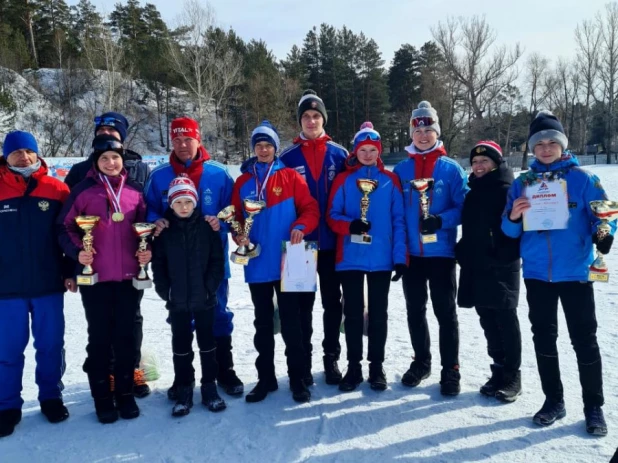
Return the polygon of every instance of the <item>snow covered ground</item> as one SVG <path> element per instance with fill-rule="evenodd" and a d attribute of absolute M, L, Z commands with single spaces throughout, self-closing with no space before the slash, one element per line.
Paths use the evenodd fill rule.
<path fill-rule="evenodd" d="M 431 377 L 414 390 L 402 386 L 399 380 L 411 361 L 412 352 L 406 321 L 404 301 L 400 282 L 391 286 L 386 369 L 389 385 L 387 392 L 373 392 L 365 382 L 356 392 L 344 394 L 323 382 L 321 355 L 322 311 L 319 298 L 314 312 L 314 373 L 316 380 L 310 404 L 296 404 L 288 391 L 282 339 L 277 335 L 277 370 L 281 389 L 259 404 L 248 404 L 242 399 L 226 397 L 229 409 L 219 414 L 210 413 L 199 402 L 199 390 L 195 394 L 196 405 L 189 417 L 174 419 L 165 392 L 172 381 L 171 335 L 164 306 L 153 291 L 147 291 L 141 308 L 144 316 L 144 350 L 157 354 L 162 378 L 152 385 L 155 393 L 139 402 L 143 414 L 137 419 L 103 426 L 97 422 L 85 375 L 81 369 L 86 341 L 86 323 L 78 294 L 66 296 L 66 388 L 64 396 L 71 413 L 69 421 L 56 425 L 48 424 L 39 411 L 34 374 L 34 351 L 28 346 L 24 379 L 24 418 L 12 436 L 0 440 L 0 462 L 197 462 L 216 461 L 239 462 L 347 462 L 405 461 L 416 462 L 534 462 L 587 463 L 608 462 L 618 443 L 618 249 L 614 249 L 607 260 L 614 273 L 610 284 L 596 284 L 598 335 L 603 356 L 606 404 L 604 408 L 610 434 L 604 439 L 589 437 L 585 432 L 576 361 L 569 340 L 564 319 L 561 315 L 559 345 L 568 416 L 549 428 L 537 428 L 530 419 L 543 402 L 532 344 L 525 293 L 521 295 L 519 311 L 523 337 L 523 396 L 514 404 L 502 405 L 477 393 L 489 374 L 489 358 L 475 311 L 460 308 L 462 394 L 455 398 L 443 398 L 439 392 L 439 357 L 436 318 L 429 316 L 435 367 Z M 237 371 L 249 390 L 256 382 L 251 300 L 240 267 L 234 265 L 229 306 L 235 313 L 234 350 Z M 590 168 L 599 175 L 611 198 L 618 199 L 618 166 L 598 166 Z"/>

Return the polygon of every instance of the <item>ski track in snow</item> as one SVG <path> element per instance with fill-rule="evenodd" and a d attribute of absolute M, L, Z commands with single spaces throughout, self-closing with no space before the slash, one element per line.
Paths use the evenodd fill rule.
<path fill-rule="evenodd" d="M 475 310 L 459 309 L 462 392 L 457 398 L 443 398 L 439 392 L 440 370 L 437 323 L 430 307 L 427 314 L 432 337 L 433 373 L 417 388 L 409 389 L 400 384 L 401 375 L 408 368 L 412 355 L 401 283 L 392 284 L 389 302 L 389 330 L 385 368 L 390 387 L 382 394 L 371 390 L 366 382 L 352 393 L 340 393 L 336 387 L 324 385 L 322 362 L 322 310 L 318 294 L 314 312 L 314 380 L 310 404 L 296 404 L 289 393 L 282 339 L 276 336 L 276 363 L 280 389 L 258 404 L 246 404 L 244 399 L 225 397 L 229 408 L 218 414 L 209 413 L 200 403 L 199 388 L 195 390 L 195 406 L 188 417 L 172 418 L 166 391 L 173 379 L 171 334 L 163 304 L 152 290 L 147 290 L 141 307 L 144 317 L 144 350 L 156 354 L 162 378 L 151 384 L 153 395 L 138 401 L 143 414 L 137 419 L 103 426 L 97 422 L 86 377 L 81 368 L 85 355 L 86 323 L 79 295 L 67 294 L 65 301 L 66 332 L 65 339 L 67 366 L 64 397 L 71 414 L 69 421 L 55 425 L 48 424 L 39 410 L 34 374 L 34 353 L 31 342 L 27 349 L 24 376 L 24 417 L 12 436 L 0 439 L 0 462 L 77 462 L 81 463 L 154 462 L 173 463 L 218 461 L 241 462 L 428 462 L 526 462 L 587 463 L 608 462 L 618 445 L 618 342 L 616 297 L 618 293 L 618 249 L 614 248 L 608 259 L 612 278 L 608 285 L 596 285 L 598 336 L 603 357 L 606 404 L 604 408 L 610 434 L 604 439 L 589 437 L 585 431 L 577 366 L 562 313 L 559 318 L 560 328 L 559 347 L 568 416 L 549 428 L 538 428 L 530 419 L 543 402 L 534 354 L 523 284 L 519 309 L 523 346 L 522 380 L 524 393 L 515 404 L 504 405 L 477 393 L 489 374 L 489 364 L 484 337 Z M 235 312 L 234 353 L 236 369 L 248 392 L 257 382 L 253 341 L 253 311 L 250 295 L 239 266 L 233 266 L 229 307 Z M 599 175 L 611 199 L 618 199 L 618 166 L 596 166 L 589 168 Z M 343 334 L 341 338 L 345 360 L 345 344 Z M 364 376 L 369 372 L 365 361 Z M 342 370 L 347 362 L 340 360 Z"/>

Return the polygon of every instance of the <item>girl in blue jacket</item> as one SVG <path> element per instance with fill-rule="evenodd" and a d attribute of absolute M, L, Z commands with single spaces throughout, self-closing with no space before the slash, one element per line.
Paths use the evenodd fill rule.
<path fill-rule="evenodd" d="M 546 400 L 532 421 L 546 427 L 566 415 L 556 342 L 558 335 L 557 311 L 559 299 L 564 311 L 569 333 L 577 358 L 582 389 L 587 432 L 596 435 L 606 435 L 607 428 L 601 407 L 604 403 L 601 358 L 596 336 L 597 325 L 592 283 L 588 281 L 589 267 L 593 260 L 593 244 L 604 254 L 609 252 L 613 240 L 614 226 L 610 235 L 600 240 L 596 237 L 598 220 L 591 212 L 590 201 L 608 199 L 598 178 L 580 168 L 576 158 L 565 153 L 568 141 L 560 122 L 551 112 L 541 111 L 531 124 L 528 145 L 536 157 L 527 173 L 521 175 L 511 186 L 501 227 L 506 235 L 514 238 L 521 237 L 521 254 L 523 261 L 523 273 L 539 373 Z M 565 181 L 567 190 L 569 217 L 566 228 L 543 231 L 523 231 L 523 215 L 531 207 L 525 189 L 542 181 Z"/>
<path fill-rule="evenodd" d="M 383 368 L 384 352 L 387 334 L 387 318 L 388 296 L 392 270 L 396 271 L 393 281 L 399 280 L 406 269 L 407 255 L 405 226 L 401 185 L 396 175 L 386 170 L 380 158 L 382 146 L 379 134 L 370 122 L 365 122 L 355 136 L 353 152 L 346 162 L 347 170 L 337 176 L 330 196 L 327 220 L 330 227 L 337 234 L 336 267 L 341 279 L 344 299 L 345 331 L 348 354 L 348 370 L 339 385 L 341 391 L 353 391 L 363 380 L 361 364 L 363 349 L 363 313 L 364 309 L 363 292 L 365 275 L 368 283 L 368 312 L 369 316 L 368 335 L 369 382 L 373 390 L 386 390 L 387 384 Z M 361 220 L 361 202 L 363 195 L 358 184 L 364 180 L 372 181 L 375 189 L 368 194 L 369 202 L 365 220 Z M 371 243 L 358 243 L 367 239 L 369 233 L 371 237 Z"/>

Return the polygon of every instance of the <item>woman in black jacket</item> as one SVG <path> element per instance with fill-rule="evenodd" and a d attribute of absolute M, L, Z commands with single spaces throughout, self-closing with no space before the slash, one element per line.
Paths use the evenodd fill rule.
<path fill-rule="evenodd" d="M 174 383 L 177 387 L 177 400 L 172 412 L 172 416 L 183 416 L 189 414 L 192 404 L 194 378 L 192 321 L 194 320 L 197 340 L 200 351 L 202 375 L 201 384 L 202 402 L 212 411 L 221 411 L 227 406 L 217 393 L 215 381 L 217 369 L 215 342 L 213 332 L 217 289 L 224 275 L 224 253 L 220 237 L 203 218 L 197 206 L 197 192 L 193 183 L 187 176 L 180 176 L 173 180 L 168 191 L 168 202 L 170 206 L 164 215 L 170 224 L 154 241 L 152 266 L 156 293 L 165 301 L 170 314 L 175 379 Z"/>
<path fill-rule="evenodd" d="M 514 179 L 512 170 L 503 162 L 500 146 L 493 141 L 481 141 L 472 150 L 470 154 L 472 173 L 469 178 L 470 191 L 466 196 L 462 212 L 462 238 L 456 246 L 456 257 L 461 267 L 458 300 L 459 307 L 475 307 L 488 344 L 488 354 L 493 360 L 491 367 L 492 375 L 488 382 L 479 389 L 482 394 L 495 397 L 502 402 L 514 402 L 521 393 L 521 336 L 517 312 L 520 283 L 519 241 L 505 236 L 501 230 L 501 218 L 506 202 L 507 192 Z"/>

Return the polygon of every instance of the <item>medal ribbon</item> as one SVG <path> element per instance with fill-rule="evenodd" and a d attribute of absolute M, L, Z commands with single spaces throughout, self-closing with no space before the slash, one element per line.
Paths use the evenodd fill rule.
<path fill-rule="evenodd" d="M 270 166 L 267 172 L 263 183 L 260 185 L 259 178 L 257 171 L 257 169 L 254 165 L 254 172 L 256 180 L 256 190 L 258 193 L 258 200 L 265 201 L 264 195 L 267 185 L 268 181 L 274 166 L 274 160 Z"/>
<path fill-rule="evenodd" d="M 106 176 L 99 174 L 99 176 L 104 186 L 110 204 L 115 212 L 122 213 L 120 206 L 120 199 L 126 180 L 126 176 L 121 176 L 120 184 L 117 193 L 115 193 L 111 184 Z"/>

